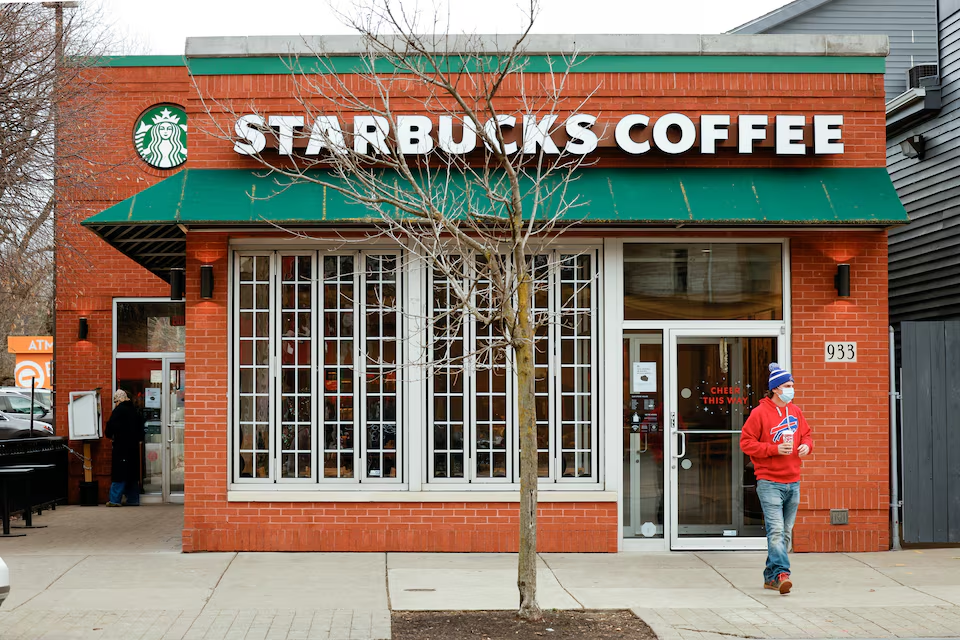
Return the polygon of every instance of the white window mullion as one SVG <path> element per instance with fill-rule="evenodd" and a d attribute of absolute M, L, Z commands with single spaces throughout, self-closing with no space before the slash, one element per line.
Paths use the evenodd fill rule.
<path fill-rule="evenodd" d="M 270 378 L 269 395 L 269 418 L 270 440 L 273 444 L 274 449 L 269 457 L 269 476 L 272 483 L 277 481 L 277 459 L 279 455 L 278 428 L 279 422 L 277 414 L 279 407 L 279 382 L 277 353 L 278 349 L 277 330 L 277 300 L 279 287 L 277 283 L 278 273 L 277 263 L 279 258 L 275 252 L 270 255 L 269 292 L 269 374 Z"/>
<path fill-rule="evenodd" d="M 560 319 L 559 290 L 559 252 L 554 251 L 549 253 L 549 305 L 548 328 L 549 375 L 548 382 L 550 395 L 549 400 L 549 437 L 550 465 L 551 473 L 550 482 L 555 483 L 560 476 L 561 467 L 559 449 L 560 383 L 559 350 L 559 323 Z"/>
<path fill-rule="evenodd" d="M 353 302 L 354 316 L 354 349 L 355 353 L 353 406 L 354 430 L 354 480 L 362 485 L 365 478 L 365 471 L 366 435 L 362 426 L 366 423 L 365 391 L 366 369 L 366 343 L 365 276 L 364 253 L 359 251 L 354 253 L 354 298 Z"/>
<path fill-rule="evenodd" d="M 233 342 L 231 346 L 233 359 L 232 386 L 232 426 L 231 430 L 233 434 L 232 442 L 233 474 L 230 478 L 232 482 L 242 482 L 240 460 L 241 456 L 242 430 L 240 409 L 241 401 L 241 393 L 245 391 L 242 387 L 242 373 L 240 352 L 241 334 L 241 297 L 240 293 L 241 281 L 241 255 L 235 253 L 232 257 L 233 276 L 232 285 L 236 293 L 232 296 L 233 304 L 231 312 Z"/>
<path fill-rule="evenodd" d="M 271 254 L 270 317 L 270 421 L 271 439 L 273 443 L 273 454 L 270 461 L 272 482 L 278 482 L 280 474 L 282 451 L 281 435 L 282 427 L 282 374 L 279 355 L 282 341 L 279 337 L 279 318 L 281 314 L 277 311 L 282 303 L 281 298 L 281 280 L 279 264 L 280 257 L 276 251 Z"/>
<path fill-rule="evenodd" d="M 314 251 L 311 255 L 312 266 L 311 293 L 312 298 L 310 327 L 311 333 L 312 374 L 311 379 L 312 390 L 311 399 L 311 426 L 312 441 L 311 454 L 312 482 L 319 482 L 322 476 L 321 472 L 323 443 L 322 406 L 324 400 L 322 379 L 323 364 L 321 349 L 323 338 L 322 328 L 323 324 L 322 303 L 322 262 L 318 252 Z"/>
<path fill-rule="evenodd" d="M 404 283 L 401 307 L 409 318 L 406 324 L 406 339 L 399 344 L 405 349 L 398 349 L 398 354 L 403 353 L 402 361 L 406 367 L 404 378 L 399 397 L 404 399 L 402 413 L 398 410 L 398 422 L 401 415 L 405 418 L 401 423 L 407 426 L 398 442 L 399 446 L 397 468 L 402 471 L 409 484 L 410 491 L 421 491 L 423 483 L 433 474 L 433 431 L 431 422 L 427 418 L 429 410 L 425 402 L 418 402 L 418 398 L 430 399 L 426 389 L 433 383 L 425 365 L 429 359 L 426 349 L 430 342 L 427 333 L 430 324 L 424 320 L 430 316 L 429 311 L 432 300 L 425 282 L 426 270 L 420 256 L 408 250 L 403 258 L 406 266 L 402 271 Z M 398 367 L 398 371 L 404 371 L 404 367 Z"/>
<path fill-rule="evenodd" d="M 467 394 L 470 400 L 469 406 L 465 406 L 465 445 L 467 453 L 466 460 L 467 467 L 465 474 L 471 484 L 480 480 L 477 470 L 477 432 L 478 424 L 476 406 L 478 365 L 476 352 L 477 348 L 478 321 L 475 315 L 471 314 L 464 321 L 466 334 L 465 347 L 466 357 L 465 361 L 466 369 L 469 373 L 467 379 L 470 383 Z M 470 280 L 469 285 L 465 285 L 465 290 L 471 291 L 471 308 L 476 308 L 478 303 L 477 293 L 472 280 L 477 279 L 475 257 L 471 255 L 464 258 L 465 262 L 464 274 L 466 280 Z"/>

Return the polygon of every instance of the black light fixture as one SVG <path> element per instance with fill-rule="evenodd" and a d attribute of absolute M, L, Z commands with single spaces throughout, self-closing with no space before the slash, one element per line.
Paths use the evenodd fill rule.
<path fill-rule="evenodd" d="M 834 279 L 835 288 L 839 297 L 850 297 L 850 265 L 845 263 L 837 264 L 837 272 Z"/>
<path fill-rule="evenodd" d="M 87 317 L 80 317 L 79 319 L 78 340 L 82 341 L 87 340 L 89 331 L 89 326 Z"/>
<path fill-rule="evenodd" d="M 176 301 L 183 300 L 184 296 L 185 282 L 185 272 L 183 268 L 172 268 L 170 271 L 170 283 L 171 291 L 170 295 L 171 299 Z"/>
<path fill-rule="evenodd" d="M 201 278 L 200 285 L 200 297 L 203 299 L 210 299 L 213 297 L 214 287 L 214 274 L 212 265 L 202 265 L 200 268 L 200 274 Z"/>
<path fill-rule="evenodd" d="M 922 135 L 914 135 L 906 138 L 900 144 L 903 155 L 907 158 L 922 160 L 923 158 L 925 147 L 925 140 Z"/>

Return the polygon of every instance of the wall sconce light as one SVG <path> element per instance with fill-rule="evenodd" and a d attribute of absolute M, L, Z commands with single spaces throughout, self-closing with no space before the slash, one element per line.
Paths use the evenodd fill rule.
<path fill-rule="evenodd" d="M 838 297 L 850 297 L 850 264 L 838 264 L 834 282 Z"/>
<path fill-rule="evenodd" d="M 85 317 L 80 317 L 79 319 L 78 340 L 83 341 L 88 339 L 89 327 L 88 319 Z"/>
<path fill-rule="evenodd" d="M 213 297 L 214 287 L 214 274 L 212 265 L 202 265 L 200 268 L 200 274 L 201 278 L 200 285 L 200 297 L 203 299 L 210 299 Z"/>
<path fill-rule="evenodd" d="M 170 283 L 171 291 L 170 295 L 171 299 L 176 301 L 183 300 L 184 296 L 185 282 L 185 272 L 183 268 L 172 268 L 170 271 Z"/>
<path fill-rule="evenodd" d="M 925 144 L 925 140 L 922 135 L 914 135 L 907 138 L 900 143 L 902 154 L 907 158 L 922 160 L 924 155 Z"/>

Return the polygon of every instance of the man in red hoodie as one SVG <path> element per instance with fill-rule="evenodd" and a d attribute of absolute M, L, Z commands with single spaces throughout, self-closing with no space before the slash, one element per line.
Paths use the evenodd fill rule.
<path fill-rule="evenodd" d="M 764 572 L 764 588 L 776 590 L 786 595 L 792 587 L 788 554 L 800 497 L 801 457 L 808 456 L 813 446 L 810 428 L 799 408 L 792 403 L 794 396 L 794 378 L 776 363 L 771 363 L 767 394 L 751 412 L 742 429 L 740 447 L 753 461 L 757 483 L 757 492 L 763 510 L 767 535 L 768 555 Z"/>

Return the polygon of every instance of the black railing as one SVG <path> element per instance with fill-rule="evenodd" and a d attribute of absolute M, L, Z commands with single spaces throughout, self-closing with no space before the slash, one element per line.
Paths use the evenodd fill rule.
<path fill-rule="evenodd" d="M 59 503 L 66 503 L 68 483 L 67 458 L 68 454 L 67 439 L 60 437 L 43 437 L 0 441 L 0 468 L 19 467 L 33 467 L 34 471 L 30 474 L 29 495 L 23 495 L 22 490 L 8 494 L 11 512 L 22 512 L 28 508 L 37 511 L 46 508 L 54 508 Z"/>

